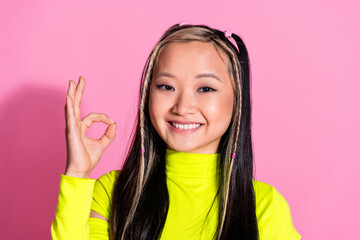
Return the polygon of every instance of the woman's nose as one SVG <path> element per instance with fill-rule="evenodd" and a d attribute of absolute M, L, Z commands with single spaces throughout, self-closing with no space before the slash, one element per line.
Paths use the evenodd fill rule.
<path fill-rule="evenodd" d="M 185 115 L 195 113 L 197 109 L 196 107 L 196 103 L 195 98 L 192 93 L 188 92 L 184 92 L 180 94 L 179 94 L 174 105 L 172 109 L 172 112 L 179 115 Z"/>

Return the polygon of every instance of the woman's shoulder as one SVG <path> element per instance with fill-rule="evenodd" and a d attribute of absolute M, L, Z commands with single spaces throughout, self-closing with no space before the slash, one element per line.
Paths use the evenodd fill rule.
<path fill-rule="evenodd" d="M 255 195 L 256 203 L 256 213 L 258 221 L 258 224 L 260 235 L 269 236 L 281 236 L 286 237 L 283 239 L 300 239 L 301 237 L 294 228 L 291 215 L 290 208 L 287 201 L 284 197 L 275 187 L 263 182 L 257 180 L 253 180 L 254 191 Z"/>
<path fill-rule="evenodd" d="M 110 196 L 114 187 L 115 182 L 117 177 L 119 176 L 120 170 L 113 170 L 107 173 L 106 173 L 97 179 L 95 183 L 94 191 L 101 190 L 105 190 L 107 195 Z"/>
<path fill-rule="evenodd" d="M 118 176 L 120 172 L 120 170 L 113 170 L 99 177 L 96 181 L 94 188 L 94 193 L 102 194 L 102 195 L 106 193 L 106 196 L 111 196 L 111 195 L 116 179 Z"/>
<path fill-rule="evenodd" d="M 109 172 L 105 174 L 104 174 L 97 179 L 97 182 L 100 183 L 107 185 L 111 184 L 112 186 L 120 172 L 120 170 L 113 170 Z"/>
<path fill-rule="evenodd" d="M 289 212 L 289 207 L 287 202 L 286 200 L 278 190 L 273 186 L 264 182 L 262 182 L 257 180 L 253 180 L 254 191 L 255 195 L 256 203 L 256 207 L 259 212 L 259 214 L 264 214 L 264 212 L 271 210 L 271 211 L 275 208 L 279 208 L 283 210 L 288 210 Z"/>
<path fill-rule="evenodd" d="M 109 219 L 110 207 L 112 193 L 116 179 L 120 172 L 120 170 L 113 170 L 103 175 L 96 180 L 93 192 L 93 196 L 92 209 L 93 210 L 99 213 L 108 219 Z"/>
<path fill-rule="evenodd" d="M 274 194 L 280 194 L 273 186 L 264 182 L 257 180 L 253 180 L 254 193 L 255 193 L 256 198 L 257 202 L 269 201 L 273 200 Z"/>
<path fill-rule="evenodd" d="M 253 181 L 254 190 L 257 191 L 259 191 L 259 193 L 266 193 L 264 192 L 268 193 L 272 191 L 274 187 L 269 184 L 266 183 L 258 180 L 253 179 L 252 181 Z"/>

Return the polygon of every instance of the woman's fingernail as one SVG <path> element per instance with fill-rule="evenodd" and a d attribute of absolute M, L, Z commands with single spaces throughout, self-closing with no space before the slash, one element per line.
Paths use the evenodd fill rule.
<path fill-rule="evenodd" d="M 110 117 L 109 119 L 113 124 L 114 122 Z"/>

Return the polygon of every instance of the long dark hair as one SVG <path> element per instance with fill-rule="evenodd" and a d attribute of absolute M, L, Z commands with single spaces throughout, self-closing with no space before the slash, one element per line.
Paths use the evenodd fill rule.
<path fill-rule="evenodd" d="M 228 64 L 228 71 L 231 78 L 235 97 L 232 120 L 228 128 L 221 138 L 218 150 L 220 154 L 220 167 L 219 190 L 217 195 L 219 199 L 218 226 L 212 239 L 248 239 L 253 240 L 258 239 L 258 229 L 255 208 L 255 198 L 253 184 L 253 159 L 251 133 L 250 69 L 247 50 L 241 38 L 233 32 L 232 36 L 236 42 L 239 52 L 227 38 L 223 32 L 204 25 L 183 25 L 175 24 L 166 31 L 152 50 L 147 60 L 141 77 L 139 109 L 136 120 L 136 124 L 126 159 L 115 184 L 112 199 L 110 219 L 110 232 L 111 238 L 116 240 L 129 239 L 159 239 L 165 223 L 169 206 L 169 196 L 166 183 L 165 164 L 166 143 L 160 137 L 152 125 L 148 109 L 149 91 L 154 66 L 163 47 L 174 42 L 182 42 L 199 41 L 211 43 L 218 51 L 222 51 L 227 56 Z M 237 154 L 232 158 L 233 153 Z"/>

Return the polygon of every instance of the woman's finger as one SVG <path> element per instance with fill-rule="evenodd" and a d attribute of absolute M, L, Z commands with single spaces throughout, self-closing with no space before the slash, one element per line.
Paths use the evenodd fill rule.
<path fill-rule="evenodd" d="M 66 94 L 65 105 L 65 110 L 64 108 L 65 112 L 65 118 L 66 128 L 68 128 L 68 114 L 69 116 L 68 111 L 68 98 L 69 98 L 68 94 Z"/>
<path fill-rule="evenodd" d="M 66 99 L 66 126 L 68 129 L 71 128 L 75 127 L 76 123 L 75 114 L 73 106 L 73 100 L 70 94 L 67 94 Z"/>
<path fill-rule="evenodd" d="M 101 113 L 90 113 L 82 119 L 83 124 L 88 128 L 95 122 L 102 122 L 109 125 L 113 124 L 114 122 L 110 117 L 105 114 Z"/>
<path fill-rule="evenodd" d="M 74 103 L 75 115 L 77 120 L 80 120 L 81 108 L 81 103 L 83 95 L 83 92 L 85 88 L 85 80 L 84 78 L 80 76 L 78 82 L 77 86 L 76 87 L 74 98 Z"/>
<path fill-rule="evenodd" d="M 67 95 L 66 93 L 65 104 L 65 119 L 66 127 L 68 127 L 67 121 L 68 117 L 68 98 L 69 92 L 71 81 L 72 80 L 69 80 L 68 84 Z"/>
<path fill-rule="evenodd" d="M 74 84 L 75 84 L 73 80 L 69 80 L 69 85 L 67 94 L 68 93 L 73 99 L 74 97 L 74 92 L 75 94 L 74 89 Z"/>
<path fill-rule="evenodd" d="M 99 139 L 98 140 L 103 144 L 106 149 L 115 138 L 116 136 L 116 123 L 112 123 L 114 124 L 109 125 L 106 130 L 103 136 Z"/>

